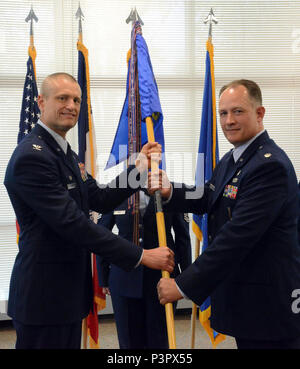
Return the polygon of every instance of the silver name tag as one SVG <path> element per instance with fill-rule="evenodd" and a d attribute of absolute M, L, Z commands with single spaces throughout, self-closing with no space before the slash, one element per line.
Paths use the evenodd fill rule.
<path fill-rule="evenodd" d="M 69 190 L 73 189 L 77 187 L 77 185 L 74 181 L 73 183 L 67 184 L 67 186 L 68 190 Z"/>
<path fill-rule="evenodd" d="M 127 212 L 124 210 L 115 210 L 113 214 L 116 215 L 123 215 Z"/>
<path fill-rule="evenodd" d="M 215 187 L 211 182 L 209 185 L 209 188 L 213 191 L 215 191 Z"/>

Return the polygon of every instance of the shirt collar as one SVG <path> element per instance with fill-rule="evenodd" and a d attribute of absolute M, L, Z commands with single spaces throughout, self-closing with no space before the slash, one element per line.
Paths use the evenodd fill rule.
<path fill-rule="evenodd" d="M 58 134 L 47 126 L 39 119 L 37 123 L 45 129 L 55 140 L 61 148 L 66 155 L 67 152 L 68 142 Z"/>
<path fill-rule="evenodd" d="M 265 129 L 264 129 L 245 143 L 235 148 L 233 148 L 232 152 L 235 163 L 236 162 L 247 148 L 253 141 L 265 131 Z"/>

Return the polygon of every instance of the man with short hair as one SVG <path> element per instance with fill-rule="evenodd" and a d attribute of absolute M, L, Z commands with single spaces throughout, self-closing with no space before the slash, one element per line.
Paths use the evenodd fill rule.
<path fill-rule="evenodd" d="M 216 167 L 211 178 L 204 186 L 203 197 L 195 199 L 189 196 L 196 189 L 184 185 L 180 188 L 170 185 L 165 174 L 159 179 L 154 176 L 149 178 L 152 187 L 151 192 L 162 187 L 162 196 L 170 199 L 164 206 L 164 211 L 177 211 L 208 214 L 208 246 L 195 262 L 180 275 L 174 279 L 161 279 L 158 285 L 158 295 L 162 304 L 174 301 L 186 296 L 200 306 L 209 295 L 211 299 L 211 327 L 218 332 L 235 337 L 238 348 L 300 348 L 300 315 L 292 311 L 293 291 L 300 288 L 300 248 L 297 238 L 298 190 L 295 172 L 292 164 L 284 151 L 275 144 L 264 129 L 263 122 L 265 109 L 262 105 L 260 88 L 255 82 L 247 80 L 236 80 L 223 87 L 220 92 L 219 107 L 220 122 L 224 135 L 234 148 L 223 157 Z"/>
<path fill-rule="evenodd" d="M 81 338 L 81 322 L 88 314 L 92 306 L 93 296 L 91 265 L 91 252 L 98 254 L 125 270 L 131 270 L 141 263 L 150 267 L 172 271 L 174 263 L 172 251 L 167 248 L 160 248 L 145 250 L 93 223 L 89 218 L 89 209 L 104 213 L 113 209 L 138 189 L 120 188 L 119 184 L 125 184 L 129 175 L 141 180 L 147 171 L 151 153 L 157 156 L 162 150 L 157 143 L 148 144 L 144 146 L 134 165 L 132 165 L 109 185 L 100 188 L 95 181 L 86 171 L 79 167 L 78 157 L 71 149 L 65 138 L 67 132 L 77 124 L 81 101 L 81 89 L 77 82 L 71 75 L 64 73 L 55 73 L 44 80 L 38 100 L 41 115 L 38 123 L 31 133 L 22 140 L 14 151 L 8 164 L 4 181 L 20 227 L 19 249 L 12 272 L 8 305 L 8 315 L 12 317 L 16 329 L 17 337 L 16 348 L 26 349 L 57 348 L 80 348 Z"/>

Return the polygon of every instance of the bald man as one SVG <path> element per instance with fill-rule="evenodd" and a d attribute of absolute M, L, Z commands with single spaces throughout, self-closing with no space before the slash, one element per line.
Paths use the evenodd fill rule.
<path fill-rule="evenodd" d="M 79 116 L 81 101 L 81 89 L 77 82 L 71 75 L 64 73 L 57 73 L 47 77 L 43 82 L 38 100 L 41 115 L 38 123 L 31 133 L 22 140 L 13 153 L 7 167 L 4 183 L 6 187 L 20 227 L 19 249 L 12 272 L 8 304 L 8 314 L 13 320 L 17 335 L 16 348 L 29 349 L 80 348 L 81 338 L 81 322 L 88 314 L 92 306 L 93 297 L 91 263 L 91 252 L 98 254 L 112 263 L 129 271 L 141 264 L 154 268 L 172 271 L 174 265 L 173 252 L 166 248 L 160 248 L 145 250 L 115 235 L 105 228 L 95 224 L 89 218 L 89 210 L 105 213 L 112 210 L 137 190 L 119 185 L 126 183 L 129 175 L 142 182 L 148 167 L 148 162 L 151 154 L 159 154 L 162 148 L 156 143 L 145 145 L 135 163 L 108 185 L 99 187 L 96 182 L 84 169 L 66 139 L 66 133 L 75 126 Z"/>

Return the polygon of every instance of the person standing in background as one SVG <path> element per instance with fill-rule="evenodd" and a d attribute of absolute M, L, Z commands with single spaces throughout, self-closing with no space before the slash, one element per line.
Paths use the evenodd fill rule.
<path fill-rule="evenodd" d="M 109 263 L 101 257 L 97 255 L 97 266 L 100 286 L 111 296 L 120 349 L 169 349 L 165 313 L 165 309 L 158 301 L 156 287 L 161 275 L 160 271 L 148 268 L 141 265 L 129 273 Z M 164 213 L 166 230 L 167 246 L 175 253 L 175 267 L 171 276 L 175 277 L 191 264 L 191 246 L 189 230 L 189 219 L 188 214 L 178 213 Z M 154 197 L 149 197 L 147 191 L 140 190 L 139 195 L 139 242 L 140 247 L 150 249 L 158 245 L 157 226 L 156 221 Z M 102 215 L 97 224 L 107 227 L 111 231 L 116 224 L 120 236 L 132 242 L 134 229 L 134 215 L 132 209 L 128 205 L 128 200 L 126 200 L 111 213 Z"/>

